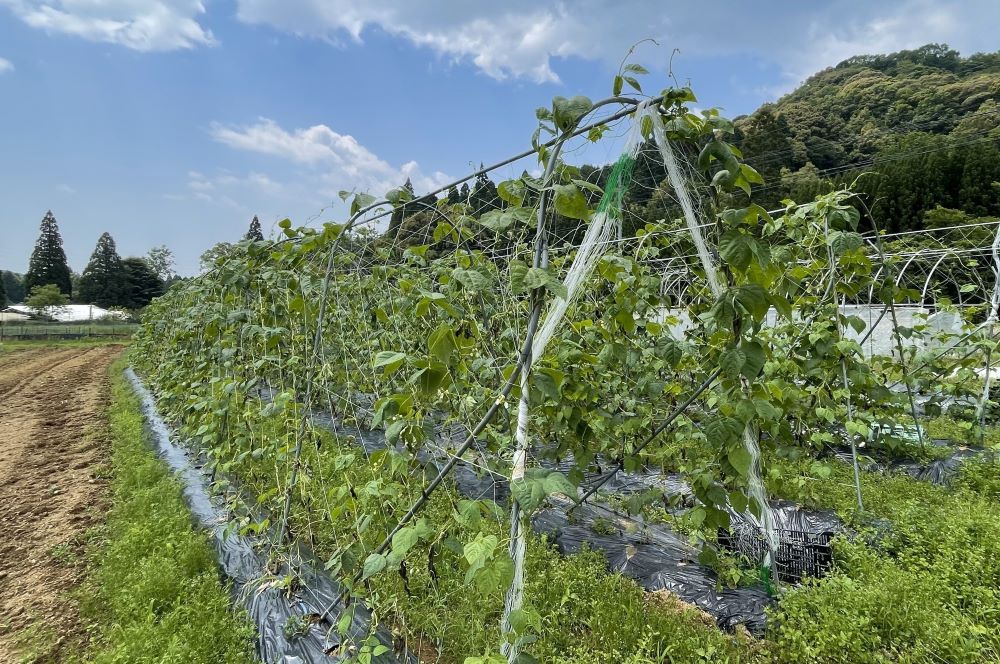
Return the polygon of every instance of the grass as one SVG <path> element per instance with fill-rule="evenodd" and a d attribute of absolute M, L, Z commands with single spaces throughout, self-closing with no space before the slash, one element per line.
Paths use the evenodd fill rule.
<path fill-rule="evenodd" d="M 772 461 L 771 492 L 809 505 L 833 509 L 861 534 L 855 541 L 840 541 L 836 549 L 837 570 L 823 579 L 814 580 L 786 594 L 772 620 L 769 636 L 780 661 L 874 663 L 903 662 L 983 662 L 1000 660 L 1000 524 L 996 520 L 995 492 L 975 490 L 975 478 L 996 477 L 997 466 L 966 465 L 952 489 L 898 475 L 861 473 L 866 513 L 856 514 L 850 465 L 831 463 L 829 476 L 800 483 L 796 479 L 810 476 L 809 462 Z M 996 492 L 996 480 L 986 486 Z"/>
<path fill-rule="evenodd" d="M 217 565 L 206 535 L 193 528 L 191 515 L 184 503 L 180 485 L 149 448 L 138 400 L 122 375 L 123 364 L 120 360 L 112 368 L 112 401 L 109 413 L 111 441 L 111 482 L 112 502 L 101 542 L 93 553 L 92 568 L 81 594 L 81 610 L 91 634 L 91 646 L 82 659 L 99 663 L 140 662 L 233 663 L 253 662 L 252 628 L 244 618 L 232 612 L 228 590 L 220 581 Z"/>
<path fill-rule="evenodd" d="M 1000 425 L 992 425 L 987 422 L 981 433 L 972 421 L 954 418 L 944 415 L 929 420 L 926 424 L 927 431 L 932 437 L 952 440 L 958 444 L 967 445 L 982 445 L 983 447 L 996 449 L 1000 447 Z M 982 433 L 982 440 L 978 437 Z"/>

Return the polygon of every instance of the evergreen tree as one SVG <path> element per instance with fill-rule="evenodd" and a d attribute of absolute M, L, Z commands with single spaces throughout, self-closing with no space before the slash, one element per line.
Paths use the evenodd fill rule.
<path fill-rule="evenodd" d="M 127 293 L 126 274 L 120 257 L 117 252 L 114 240 L 106 231 L 100 237 L 88 264 L 81 277 L 79 287 L 79 299 L 82 303 L 91 304 L 106 308 L 117 306 L 125 306 L 127 302 Z"/>
<path fill-rule="evenodd" d="M 25 297 L 25 293 L 22 280 L 21 275 L 8 271 L 2 271 L 2 280 L 4 288 L 6 292 L 8 303 L 13 304 L 23 302 Z"/>
<path fill-rule="evenodd" d="M 487 212 L 501 207 L 501 202 L 495 185 L 485 173 L 480 173 L 476 178 L 476 184 L 472 191 L 470 202 L 473 214 L 478 217 Z M 479 168 L 482 169 L 482 163 Z"/>
<path fill-rule="evenodd" d="M 244 240 L 255 241 L 262 241 L 264 238 L 258 217 L 255 214 L 250 224 L 249 229 L 244 238 Z"/>
<path fill-rule="evenodd" d="M 458 188 L 453 185 L 448 189 L 447 196 L 447 204 L 452 205 L 462 202 L 462 199 L 460 194 Z"/>
<path fill-rule="evenodd" d="M 387 234 L 390 238 L 394 238 L 398 232 L 400 226 L 405 218 L 417 211 L 412 205 L 408 207 L 405 202 L 394 209 L 391 216 Z M 402 187 L 402 190 L 408 193 L 408 200 L 411 201 L 415 198 L 415 191 L 409 176 Z"/>
<path fill-rule="evenodd" d="M 460 202 L 464 203 L 468 202 L 471 194 L 470 189 L 468 183 L 463 183 L 461 187 L 459 192 Z"/>
<path fill-rule="evenodd" d="M 24 278 L 24 290 L 29 293 L 37 286 L 52 284 L 56 285 L 62 293 L 68 296 L 72 295 L 71 273 L 67 262 L 62 240 L 55 217 L 50 210 L 45 215 L 40 226 L 40 234 L 30 259 L 28 271 Z"/>
<path fill-rule="evenodd" d="M 6 307 L 8 303 L 6 291 L 3 280 L 0 278 L 0 310 Z"/>
<path fill-rule="evenodd" d="M 131 309 L 139 309 L 145 307 L 155 298 L 163 294 L 165 290 L 164 283 L 145 259 L 134 257 L 129 257 L 122 262 L 125 275 L 126 290 L 125 305 Z"/>

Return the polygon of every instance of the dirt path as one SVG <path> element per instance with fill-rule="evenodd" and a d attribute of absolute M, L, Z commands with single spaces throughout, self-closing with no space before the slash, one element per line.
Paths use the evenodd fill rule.
<path fill-rule="evenodd" d="M 55 634 L 59 644 L 70 644 L 81 631 L 74 602 L 67 600 L 67 593 L 79 583 L 82 565 L 78 564 L 86 531 L 100 521 L 104 504 L 105 482 L 98 476 L 108 454 L 106 446 L 106 409 L 109 396 L 108 366 L 123 349 L 119 346 L 47 347 L 22 350 L 0 357 L 0 662 L 16 662 L 30 653 L 32 634 L 44 631 Z M 60 662 L 60 645 L 42 660 Z"/>

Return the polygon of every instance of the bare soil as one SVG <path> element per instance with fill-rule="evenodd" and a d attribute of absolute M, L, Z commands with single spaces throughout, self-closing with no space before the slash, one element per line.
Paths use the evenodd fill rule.
<path fill-rule="evenodd" d="M 122 350 L 122 346 L 51 346 L 18 350 L 0 357 L 0 662 L 41 661 L 63 661 L 82 640 L 84 633 L 72 595 L 85 570 L 83 553 L 88 531 L 101 522 L 106 505 L 106 463 L 108 459 L 107 408 L 110 393 L 109 366 Z M 37 640 L 46 643 L 43 651 L 35 651 Z"/>

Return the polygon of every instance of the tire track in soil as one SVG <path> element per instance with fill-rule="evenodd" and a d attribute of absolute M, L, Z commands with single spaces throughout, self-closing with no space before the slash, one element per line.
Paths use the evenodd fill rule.
<path fill-rule="evenodd" d="M 75 602 L 67 596 L 81 581 L 85 566 L 79 563 L 87 530 L 101 522 L 105 508 L 106 482 L 95 474 L 108 459 L 106 410 L 110 394 L 108 367 L 121 351 L 122 346 L 98 346 L 86 348 L 54 348 L 14 357 L 0 365 L 0 477 L 0 662 L 19 662 L 18 644 L 33 624 L 56 635 L 56 646 L 43 661 L 63 661 L 84 637 Z"/>

